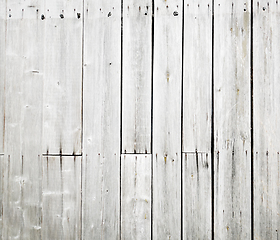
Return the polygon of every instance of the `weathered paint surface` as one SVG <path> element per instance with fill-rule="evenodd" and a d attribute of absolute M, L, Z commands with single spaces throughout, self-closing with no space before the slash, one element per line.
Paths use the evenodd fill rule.
<path fill-rule="evenodd" d="M 121 239 L 151 239 L 151 170 L 151 155 L 141 154 L 129 154 L 121 156 Z"/>
<path fill-rule="evenodd" d="M 250 239 L 253 233 L 255 239 L 278 239 L 280 203 L 279 110 L 280 71 L 279 28 L 280 11 L 278 2 L 253 1 L 254 17 L 251 23 L 251 1 L 215 2 L 212 10 L 212 1 L 111 0 L 107 1 L 74 0 L 62 1 L 0 0 L 0 239 L 210 239 L 213 232 L 215 239 Z M 253 97 L 250 88 L 250 69 L 253 62 Z"/>
<path fill-rule="evenodd" d="M 279 27 L 280 21 L 280 7 L 278 2 L 273 1 L 269 2 L 265 1 L 254 1 L 254 36 L 253 34 L 254 53 L 253 57 L 254 61 L 254 87 L 253 91 L 254 97 L 254 119 L 254 213 L 254 239 L 278 239 L 280 228 L 280 176 L 280 159 L 279 155 L 280 147 L 280 124 L 279 122 L 280 116 L 279 109 L 280 97 L 279 93 L 280 89 L 280 84 L 279 80 L 280 76 L 279 64 L 280 60 L 280 51 L 279 47 L 280 39 L 280 31 Z"/>
<path fill-rule="evenodd" d="M 42 157 L 42 173 L 43 177 L 42 182 L 42 239 L 79 239 L 81 234 L 81 161 L 81 157 L 59 157 Z"/>
<path fill-rule="evenodd" d="M 123 74 L 122 83 L 122 153 L 151 153 L 151 104 L 152 54 L 152 0 L 123 0 L 123 47 L 122 51 L 123 57 L 122 76 Z"/>
<path fill-rule="evenodd" d="M 44 64 L 44 70 L 43 74 L 44 78 L 43 132 L 43 139 L 42 152 L 53 154 L 77 154 L 81 153 L 82 101 L 82 34 L 83 22 L 81 18 L 78 18 L 78 13 L 82 14 L 83 2 L 79 0 L 63 1 L 49 0 L 46 1 L 43 9 L 39 9 L 40 17 L 45 22 L 44 51 L 42 56 Z"/>
<path fill-rule="evenodd" d="M 195 153 L 182 153 L 183 167 L 183 201 L 184 199 L 183 206 L 183 239 L 211 239 L 211 234 L 212 230 L 211 226 L 212 220 L 211 192 L 211 160 L 210 155 L 206 153 L 197 152 Z"/>
<path fill-rule="evenodd" d="M 120 1 L 113 0 L 109 1 L 99 1 L 85 1 L 84 11 L 85 15 L 84 40 L 84 77 L 83 81 L 84 87 L 84 108 L 83 112 L 84 120 L 84 149 L 83 151 L 85 156 L 83 164 L 83 213 L 82 218 L 83 224 L 82 239 L 119 239 L 120 233 L 120 139 L 121 75 L 121 6 Z"/>
<path fill-rule="evenodd" d="M 164 1 L 160 0 L 155 2 L 154 19 L 154 42 L 158 44 L 154 44 L 153 89 L 153 187 L 153 239 L 179 239 L 181 235 L 181 136 L 181 105 L 182 73 L 181 69 L 182 65 L 182 0 L 170 1 Z"/>
<path fill-rule="evenodd" d="M 250 114 L 251 108 L 250 104 L 251 100 L 250 87 L 250 33 L 251 29 L 250 20 L 250 1 L 234 1 L 232 2 L 215 2 L 214 39 L 214 136 L 215 152 L 214 159 L 215 171 L 214 180 L 215 184 L 214 189 L 214 200 L 215 204 L 214 211 L 214 234 L 217 239 L 251 239 L 251 159 Z"/>

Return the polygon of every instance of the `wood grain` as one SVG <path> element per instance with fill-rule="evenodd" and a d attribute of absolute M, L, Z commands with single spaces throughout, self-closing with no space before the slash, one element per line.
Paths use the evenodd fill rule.
<path fill-rule="evenodd" d="M 278 239 L 280 227 L 280 219 L 279 215 L 280 211 L 280 190 L 279 192 L 280 179 L 279 174 L 280 172 L 279 143 L 280 126 L 279 121 L 279 105 L 280 99 L 279 95 L 280 85 L 279 81 L 280 73 L 278 64 L 280 60 L 279 40 L 280 34 L 279 26 L 280 22 L 280 7 L 278 2 L 273 1 L 269 2 L 265 1 L 254 1 L 254 16 L 253 20 L 254 24 L 254 33 L 253 37 L 254 51 L 253 59 L 254 59 L 253 91 L 254 95 L 253 115 L 254 125 L 254 230 L 254 239 Z"/>

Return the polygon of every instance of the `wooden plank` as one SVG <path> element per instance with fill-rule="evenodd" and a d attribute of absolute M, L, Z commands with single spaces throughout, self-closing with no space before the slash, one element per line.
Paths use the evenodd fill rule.
<path fill-rule="evenodd" d="M 65 1 L 47 0 L 42 14 L 44 18 L 45 26 L 44 63 L 44 80 L 43 133 L 43 141 L 42 152 L 45 153 L 59 154 L 60 152 L 64 154 L 77 154 L 81 153 L 81 125 L 82 85 L 82 27 L 83 29 L 82 16 L 78 17 L 78 13 L 82 13 L 82 0 L 77 0 Z"/>
<path fill-rule="evenodd" d="M 85 160 L 83 164 L 83 212 L 82 217 L 83 224 L 82 237 L 85 239 L 119 239 L 120 235 L 120 136 L 121 79 L 120 77 L 121 63 L 121 2 L 117 0 L 103 1 L 90 1 L 85 1 L 84 55 L 84 148 Z"/>
<path fill-rule="evenodd" d="M 123 57 L 122 102 L 122 153 L 151 153 L 151 95 L 152 43 L 152 0 L 123 0 L 123 47 L 122 51 Z"/>
<path fill-rule="evenodd" d="M 129 154 L 127 155 L 122 155 L 121 158 L 121 239 L 151 239 L 151 155 L 141 154 Z"/>
<path fill-rule="evenodd" d="M 254 73 L 253 77 L 254 85 L 253 93 L 254 93 L 254 106 L 253 110 L 254 116 L 254 202 L 254 239 L 278 239 L 280 228 L 280 190 L 279 192 L 280 178 L 279 176 L 280 170 L 279 146 L 280 142 L 279 137 L 280 133 L 279 114 L 280 107 L 279 106 L 280 99 L 279 95 L 280 85 L 279 81 L 280 73 L 279 67 L 280 55 L 279 45 L 280 32 L 279 28 L 280 20 L 280 7 L 278 1 L 254 1 L 254 16 L 253 20 L 254 26 L 253 45 Z"/>
<path fill-rule="evenodd" d="M 42 54 L 42 46 L 44 43 L 44 25 L 35 10 L 41 6 L 39 2 L 33 2 L 34 8 L 28 7 L 29 3 L 10 0 L 7 3 L 7 9 L 8 16 L 6 30 L 6 65 L 5 77 L 6 81 L 5 86 L 5 139 L 4 182 L 3 205 L 3 230 L 2 235 L 3 239 L 15 239 L 20 237 L 26 239 L 40 239 L 41 233 L 41 196 L 40 183 L 41 176 L 38 156 L 41 152 L 42 116 L 43 71 L 43 64 L 41 60 Z"/>
<path fill-rule="evenodd" d="M 157 0 L 155 3 L 154 32 L 154 39 L 155 43 L 154 48 L 153 95 L 153 154 L 153 190 L 153 239 L 179 239 L 181 235 L 181 136 L 181 100 L 182 78 L 182 0 L 170 1 L 165 1 Z"/>
<path fill-rule="evenodd" d="M 4 95 L 5 89 L 5 78 L 6 78 L 5 74 L 5 70 L 6 66 L 5 62 L 6 48 L 5 39 L 6 33 L 5 35 L 6 29 L 6 1 L 4 0 L 0 0 L 0 57 L 1 55 L 0 62 L 0 153 L 4 153 L 4 141 L 5 115 L 5 99 Z"/>
<path fill-rule="evenodd" d="M 43 157 L 42 162 L 43 169 L 42 196 L 42 209 L 43 213 L 42 220 L 42 239 L 80 239 L 81 235 L 81 157 Z"/>
<path fill-rule="evenodd" d="M 250 14 L 251 8 L 250 1 L 234 1 L 232 2 L 215 2 L 214 39 L 214 136 L 215 152 L 214 161 L 215 169 L 214 190 L 215 208 L 214 219 L 215 223 L 214 234 L 217 239 L 247 239 L 251 238 L 251 150 L 250 123 L 251 100 L 250 87 L 250 30 L 251 32 Z"/>
<path fill-rule="evenodd" d="M 4 156 L 2 155 L 0 155 L 0 206 L 2 206 L 3 206 L 3 199 L 4 187 L 3 189 L 4 181 L 4 163 L 3 165 L 4 160 Z M 3 208 L 1 207 L 0 212 L 0 235 L 2 239 L 3 220 Z"/>
<path fill-rule="evenodd" d="M 211 94 L 212 88 L 212 5 L 211 1 L 205 0 L 193 1 L 185 1 L 184 12 L 184 70 L 183 93 L 183 152 L 195 152 L 195 150 L 210 153 L 211 151 L 211 140 L 212 98 Z"/>
<path fill-rule="evenodd" d="M 211 239 L 212 229 L 211 222 L 212 224 L 211 187 L 211 156 L 207 153 L 195 152 L 197 153 L 183 153 L 182 157 L 183 161 L 183 198 L 184 202 L 183 209 L 183 224 L 183 239 Z"/>
<path fill-rule="evenodd" d="M 182 157 L 183 175 L 182 183 L 183 185 L 183 238 L 190 239 L 194 238 L 203 239 L 211 239 L 211 223 L 212 212 L 211 195 L 211 131 L 212 109 L 212 14 L 212 2 L 204 0 L 194 1 L 184 1 L 184 41 L 183 98 L 183 128 L 182 151 L 191 153 L 189 154 L 183 153 Z M 208 169 L 203 165 L 207 159 Z M 194 153 L 199 151 L 199 155 Z"/>

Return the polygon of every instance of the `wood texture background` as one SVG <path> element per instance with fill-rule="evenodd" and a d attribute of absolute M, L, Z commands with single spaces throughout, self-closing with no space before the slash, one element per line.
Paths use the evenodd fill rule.
<path fill-rule="evenodd" d="M 280 7 L 278 1 L 236 0 L 229 1 L 207 0 L 61 0 L 0 0 L 0 239 L 210 239 L 277 239 L 280 228 L 280 112 L 280 47 Z"/>

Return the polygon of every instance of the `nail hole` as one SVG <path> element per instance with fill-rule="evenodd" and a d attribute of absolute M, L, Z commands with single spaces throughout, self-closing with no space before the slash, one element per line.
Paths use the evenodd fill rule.
<path fill-rule="evenodd" d="M 9 14 L 9 17 L 11 17 L 11 14 Z"/>
<path fill-rule="evenodd" d="M 81 15 L 80 13 L 77 13 L 77 18 L 80 19 Z"/>
<path fill-rule="evenodd" d="M 45 17 L 42 13 L 41 18 L 42 21 L 43 19 L 44 21 Z"/>
<path fill-rule="evenodd" d="M 174 11 L 173 14 L 174 16 L 178 16 L 178 12 L 176 11 Z"/>
<path fill-rule="evenodd" d="M 108 14 L 108 16 L 109 18 L 112 14 L 110 11 Z"/>
<path fill-rule="evenodd" d="M 64 15 L 62 14 L 60 14 L 60 18 L 63 19 L 64 17 Z"/>
<path fill-rule="evenodd" d="M 265 9 L 267 8 L 263 7 L 263 11 L 267 10 Z"/>

